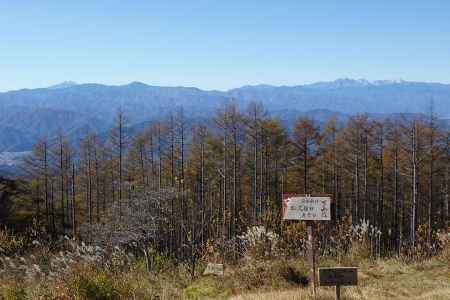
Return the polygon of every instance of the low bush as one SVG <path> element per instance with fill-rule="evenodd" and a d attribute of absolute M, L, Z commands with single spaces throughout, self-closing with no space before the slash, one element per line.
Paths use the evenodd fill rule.
<path fill-rule="evenodd" d="M 410 248 L 410 255 L 417 259 L 426 259 L 438 254 L 442 250 L 445 245 L 446 241 L 441 238 L 442 235 L 439 231 L 433 230 L 430 232 L 428 225 L 424 224 L 419 225 L 416 233 L 416 241 L 414 249 Z"/>
<path fill-rule="evenodd" d="M 5 255 L 21 253 L 26 245 L 25 238 L 21 236 L 15 235 L 9 230 L 5 227 L 4 228 L 0 228 L 0 254 L 5 254 Z"/>
<path fill-rule="evenodd" d="M 248 228 L 246 232 L 242 236 L 238 237 L 241 242 L 244 249 L 244 253 L 247 257 L 256 258 L 269 258 L 274 255 L 278 245 L 279 241 L 279 237 L 277 234 L 263 226 L 254 226 Z"/>
<path fill-rule="evenodd" d="M 187 299 L 202 299 L 214 297 L 218 295 L 222 290 L 215 279 L 211 277 L 204 277 L 200 279 L 195 281 L 187 287 L 184 291 L 184 297 Z"/>
<path fill-rule="evenodd" d="M 307 271 L 301 268 L 293 261 L 281 259 L 279 260 L 265 261 L 251 261 L 248 265 L 239 267 L 233 275 L 236 284 L 235 288 L 246 290 L 252 290 L 260 288 L 266 288 L 268 289 L 273 288 L 277 289 L 282 288 L 290 288 L 308 285 L 308 280 Z"/>
<path fill-rule="evenodd" d="M 24 287 L 18 283 L 17 282 L 13 282 L 11 283 L 7 283 L 0 287 L 0 299 L 7 300 L 24 300 L 28 299 L 26 291 Z"/>
<path fill-rule="evenodd" d="M 301 286 L 305 286 L 308 285 L 309 280 L 308 276 L 305 272 L 301 272 L 292 266 L 287 265 L 283 265 L 278 271 L 281 276 L 286 282 L 291 283 L 295 285 Z"/>
<path fill-rule="evenodd" d="M 442 248 L 440 253 L 438 257 L 441 260 L 445 262 L 450 262 L 450 233 L 442 233 L 441 236 Z"/>
<path fill-rule="evenodd" d="M 279 244 L 279 248 L 282 253 L 286 256 L 294 257 L 302 255 L 305 253 L 307 245 L 307 237 L 306 226 L 304 222 L 286 222 L 284 225 L 282 237 Z"/>
<path fill-rule="evenodd" d="M 132 293 L 131 288 L 128 283 L 121 280 L 116 280 L 112 273 L 111 275 L 105 271 L 90 267 L 83 267 L 74 270 L 68 286 L 72 294 L 79 299 L 100 300 L 108 300 L 121 299 L 130 297 Z"/>

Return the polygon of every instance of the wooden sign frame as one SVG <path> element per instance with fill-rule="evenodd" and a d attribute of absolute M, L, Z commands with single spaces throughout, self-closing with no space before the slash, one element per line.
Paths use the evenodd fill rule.
<path fill-rule="evenodd" d="M 306 194 L 308 195 L 288 194 L 283 194 L 282 205 L 282 215 L 283 221 L 295 220 L 298 221 L 331 221 L 333 216 L 332 209 L 333 198 L 332 196 L 328 194 L 316 195 L 312 195 Z M 318 216 L 317 218 L 306 217 L 304 218 L 286 218 L 288 205 L 288 201 L 287 200 L 292 198 L 328 198 L 329 202 L 329 219 Z M 306 206 L 306 211 L 308 208 L 308 204 L 302 204 Z M 307 214 L 305 213 L 307 212 L 303 211 L 303 215 Z M 310 215 L 310 212 L 308 212 L 308 215 Z M 317 211 L 314 213 L 317 214 Z"/>
<path fill-rule="evenodd" d="M 308 238 L 307 247 L 307 254 L 308 262 L 310 266 L 310 281 L 312 285 L 314 298 L 316 295 L 316 288 L 317 284 L 316 277 L 317 279 L 316 272 L 316 266 L 315 243 L 315 231 L 314 233 L 315 226 L 315 222 L 319 222 L 314 220 L 305 220 L 307 227 L 307 234 Z M 285 202 L 288 198 L 297 197 L 330 197 L 330 220 L 319 220 L 322 221 L 331 221 L 333 215 L 332 212 L 331 205 L 334 201 L 333 196 L 329 194 L 300 194 L 288 193 L 282 195 L 282 209 L 283 217 L 285 214 L 285 208 L 286 210 Z M 292 220 L 287 220 L 283 219 L 282 222 L 289 221 L 294 221 Z M 301 219 L 297 221 L 302 221 Z"/>
<path fill-rule="evenodd" d="M 319 268 L 319 286 L 335 286 L 335 299 L 340 300 L 340 286 L 354 286 L 358 284 L 358 267 L 327 267 L 325 268 Z"/>

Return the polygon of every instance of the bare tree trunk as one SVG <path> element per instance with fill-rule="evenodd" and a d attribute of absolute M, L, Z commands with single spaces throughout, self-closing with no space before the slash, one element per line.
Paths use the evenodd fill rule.
<path fill-rule="evenodd" d="M 162 158 L 161 139 L 161 127 L 159 123 L 158 126 L 158 166 L 158 191 L 161 190 L 162 186 Z"/>
<path fill-rule="evenodd" d="M 51 209 L 52 235 L 54 238 L 56 235 L 56 231 L 55 214 L 54 197 L 54 186 L 53 179 L 51 179 L 50 184 Z"/>
<path fill-rule="evenodd" d="M 65 226 L 65 211 L 64 198 L 65 194 L 64 173 L 65 175 L 64 166 L 64 161 L 63 156 L 64 156 L 62 135 L 59 138 L 59 158 L 60 186 L 60 190 L 61 210 L 61 220 L 62 232 L 64 232 Z"/>
<path fill-rule="evenodd" d="M 111 176 L 111 191 L 112 201 L 114 205 L 116 199 L 115 198 L 115 187 L 116 185 L 114 173 L 114 160 L 112 155 L 111 154 L 110 161 L 110 168 Z"/>
<path fill-rule="evenodd" d="M 363 215 L 363 219 L 366 220 L 367 218 L 367 210 L 369 202 L 368 189 L 368 141 L 367 136 L 366 134 L 364 141 L 364 196 Z"/>
<path fill-rule="evenodd" d="M 44 195 L 46 214 L 46 220 L 47 230 L 50 231 L 50 209 L 49 201 L 48 180 L 49 173 L 48 166 L 48 153 L 47 144 L 45 141 L 43 146 L 44 158 Z"/>
<path fill-rule="evenodd" d="M 92 184 L 91 163 L 91 140 L 88 140 L 87 151 L 87 158 L 86 156 L 87 161 L 86 170 L 87 182 L 86 195 L 87 201 L 86 205 L 87 211 L 87 216 L 89 224 L 90 225 L 92 225 Z"/>
<path fill-rule="evenodd" d="M 226 210 L 227 204 L 226 206 L 227 182 L 227 129 L 225 126 L 224 130 L 223 147 L 223 153 L 224 151 L 223 158 L 223 183 L 222 187 L 223 191 L 222 216 L 223 214 L 222 220 L 223 224 L 223 231 L 222 236 L 223 234 L 223 240 L 225 240 L 226 234 Z"/>
<path fill-rule="evenodd" d="M 71 212 L 72 230 L 72 234 L 73 238 L 76 238 L 77 234 L 76 211 L 76 196 L 75 173 L 75 163 L 73 163 L 72 166 L 72 185 L 71 190 L 72 194 L 71 205 Z"/>
<path fill-rule="evenodd" d="M 447 132 L 446 142 L 446 146 L 445 173 L 445 194 L 443 198 L 444 201 L 443 206 L 443 214 L 442 212 L 443 220 L 443 226 L 446 231 L 450 228 L 449 217 L 449 205 L 450 183 L 450 134 L 448 133 Z"/>
<path fill-rule="evenodd" d="M 123 119 L 122 112 L 119 112 L 119 140 L 119 191 L 119 215 L 121 215 L 121 209 L 120 209 L 122 201 L 122 197 L 123 177 L 123 162 L 122 164 L 123 156 Z"/>
<path fill-rule="evenodd" d="M 262 221 L 263 207 L 263 198 L 262 200 L 263 194 L 262 190 L 264 177 L 263 162 L 263 158 L 264 142 L 265 144 L 264 137 L 264 133 L 263 128 L 261 128 L 260 139 L 261 145 L 260 143 L 259 167 L 260 171 L 259 180 L 259 186 L 258 190 L 259 190 L 258 198 L 259 204 L 258 215 L 259 223 L 263 222 Z"/>
<path fill-rule="evenodd" d="M 384 232 L 383 230 L 384 226 L 382 225 L 386 222 L 383 222 L 383 216 L 384 210 L 383 212 L 384 204 L 384 162 L 383 158 L 384 154 L 384 131 L 382 123 L 380 126 L 380 151 L 379 155 L 380 173 L 380 179 L 378 203 L 378 226 L 382 232 Z"/>
<path fill-rule="evenodd" d="M 147 186 L 148 184 L 148 180 L 146 180 L 146 174 L 145 169 L 146 171 L 145 160 L 145 154 L 146 150 L 145 148 L 145 144 L 143 144 L 139 146 L 139 156 L 140 164 L 141 182 L 142 186 Z"/>
<path fill-rule="evenodd" d="M 434 227 L 433 220 L 434 222 L 434 209 L 433 192 L 434 188 L 433 184 L 434 166 L 434 160 L 435 158 L 434 153 L 435 133 L 434 118 L 433 113 L 431 110 L 429 128 L 430 132 L 429 143 L 429 163 L 428 186 L 428 218 L 427 222 L 428 226 L 427 239 L 429 244 L 431 244 L 432 234 Z"/>
<path fill-rule="evenodd" d="M 357 224 L 358 220 L 358 207 L 360 199 L 360 191 L 359 182 L 360 184 L 359 175 L 359 154 L 355 152 L 355 167 L 354 186 L 355 200 L 352 211 L 352 217 L 353 215 L 352 222 Z"/>
<path fill-rule="evenodd" d="M 235 124 L 234 123 L 233 132 L 233 193 L 232 214 L 232 235 L 233 237 L 236 233 L 237 213 L 238 215 L 237 207 L 236 202 L 237 204 L 237 129 Z"/>
<path fill-rule="evenodd" d="M 200 169 L 201 167 L 200 174 L 200 192 L 201 214 L 201 241 L 202 245 L 204 245 L 205 239 L 205 208 L 206 210 L 205 203 L 205 181 L 204 154 L 204 130 L 202 127 L 201 138 L 201 145 Z"/>
<path fill-rule="evenodd" d="M 170 135 L 171 143 L 170 147 L 171 171 L 171 183 L 172 189 L 175 185 L 175 158 L 174 151 L 175 145 L 174 147 L 175 134 L 174 130 L 175 132 L 174 118 L 172 114 L 171 113 L 170 120 Z"/>
<path fill-rule="evenodd" d="M 94 163 L 95 171 L 96 191 L 96 221 L 99 222 L 100 222 L 100 185 L 99 166 L 97 149 L 97 145 L 94 145 Z"/>
<path fill-rule="evenodd" d="M 35 192 L 34 197 L 33 197 L 36 204 L 36 212 L 35 210 L 36 219 L 39 223 L 40 219 L 41 209 L 40 204 L 40 200 L 41 194 L 40 189 L 40 185 L 38 184 L 33 191 Z"/>
<path fill-rule="evenodd" d="M 411 138 L 412 137 L 411 147 L 412 159 L 412 196 L 411 219 L 411 226 L 410 230 L 411 230 L 410 236 L 412 248 L 416 247 L 415 246 L 416 219 L 417 207 L 416 209 L 417 201 L 417 145 L 417 128 L 415 120 L 412 126 Z"/>
<path fill-rule="evenodd" d="M 150 136 L 150 161 L 151 165 L 150 167 L 151 175 L 152 189 L 156 189 L 156 180 L 155 182 L 156 176 L 154 158 L 154 150 L 153 133 L 153 129 Z"/>
<path fill-rule="evenodd" d="M 303 165 L 304 171 L 304 175 L 303 173 L 304 179 L 304 185 L 303 189 L 305 194 L 307 194 L 309 193 L 308 186 L 308 140 L 309 139 L 305 138 L 303 147 L 304 155 L 304 161 L 303 159 L 304 167 Z"/>
<path fill-rule="evenodd" d="M 339 205 L 340 205 L 339 201 L 338 192 L 339 184 L 337 158 L 336 136 L 336 132 L 334 128 L 333 127 L 332 137 L 332 141 L 333 165 L 333 192 L 335 204 L 335 218 L 336 222 L 340 219 L 339 210 Z"/>
<path fill-rule="evenodd" d="M 400 255 L 400 251 L 401 243 L 399 226 L 401 222 L 399 222 L 399 212 L 400 208 L 399 203 L 399 185 L 398 180 L 399 182 L 398 155 L 398 146 L 396 141 L 395 140 L 394 151 L 394 196 L 393 194 L 394 200 L 394 218 L 393 235 L 395 243 L 395 249 L 397 254 Z"/>
<path fill-rule="evenodd" d="M 252 203 L 253 213 L 253 224 L 256 224 L 257 220 L 257 208 L 258 180 L 258 135 L 257 124 L 256 109 L 255 107 L 254 118 L 254 143 L 253 164 L 253 199 Z"/>
<path fill-rule="evenodd" d="M 66 226 L 70 226 L 70 189 L 69 185 L 70 181 L 71 165 L 72 158 L 71 156 L 72 154 L 67 151 L 66 150 L 65 159 L 65 166 L 64 179 L 66 183 L 66 185 L 64 189 L 65 191 L 65 206 L 66 210 L 65 214 L 66 218 Z"/>
<path fill-rule="evenodd" d="M 185 191 L 186 191 L 185 186 L 185 141 L 184 143 L 185 135 L 185 122 L 184 117 L 182 109 L 179 115 L 180 121 L 180 128 L 181 132 L 180 133 L 181 142 L 180 146 L 181 162 L 181 171 L 180 175 L 181 183 L 181 202 L 182 210 L 181 225 L 182 229 L 181 242 L 182 245 L 186 239 L 185 234 L 182 232 L 188 229 L 185 229 L 187 223 L 187 207 Z"/>

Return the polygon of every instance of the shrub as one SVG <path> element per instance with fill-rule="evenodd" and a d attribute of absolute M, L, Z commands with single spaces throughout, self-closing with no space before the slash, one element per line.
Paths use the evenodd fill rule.
<path fill-rule="evenodd" d="M 307 274 L 302 272 L 287 264 L 280 264 L 278 270 L 274 270 L 279 273 L 282 278 L 287 282 L 295 285 L 304 286 L 308 285 L 309 279 Z"/>
<path fill-rule="evenodd" d="M 279 240 L 278 234 L 268 230 L 263 226 L 254 226 L 248 228 L 246 233 L 239 237 L 244 247 L 246 255 L 252 257 L 271 257 L 275 251 Z"/>
<path fill-rule="evenodd" d="M 0 228 L 0 253 L 2 253 L 6 255 L 12 254 L 16 254 L 21 253 L 26 244 L 24 239 L 23 237 L 12 234 L 12 232 L 5 227 L 4 228 Z"/>
<path fill-rule="evenodd" d="M 295 265 L 285 260 L 274 260 L 272 261 L 253 261 L 248 265 L 244 267 L 240 267 L 234 274 L 235 280 L 239 287 L 245 290 L 250 290 L 260 288 L 266 288 L 270 289 L 275 288 L 285 288 L 303 286 L 308 284 L 308 278 L 306 272 L 304 272 L 295 267 Z"/>
<path fill-rule="evenodd" d="M 416 234 L 416 239 L 415 248 L 410 250 L 410 256 L 416 258 L 421 259 L 425 259 L 438 254 L 443 248 L 445 241 L 441 239 L 441 235 L 439 231 L 433 230 L 431 232 L 430 240 L 428 236 L 429 230 L 428 224 L 423 224 L 419 225 Z"/>
<path fill-rule="evenodd" d="M 125 298 L 131 294 L 130 289 L 126 282 L 119 280 L 115 281 L 113 275 L 96 269 L 83 268 L 75 271 L 72 278 L 69 282 L 69 288 L 75 297 L 83 299 L 98 300 L 112 300 Z"/>
<path fill-rule="evenodd" d="M 248 290 L 260 287 L 267 285 L 270 281 L 269 277 L 273 274 L 267 273 L 265 266 L 261 264 L 253 263 L 246 268 L 237 270 L 236 274 L 237 281 L 242 288 Z"/>
<path fill-rule="evenodd" d="M 281 241 L 280 242 L 279 247 L 283 253 L 288 256 L 293 256 L 293 257 L 301 255 L 305 253 L 307 244 L 307 238 L 306 227 L 304 222 L 285 222 Z"/>
<path fill-rule="evenodd" d="M 220 290 L 216 283 L 212 278 L 208 277 L 205 277 L 195 281 L 184 290 L 184 295 L 186 299 L 200 299 L 209 298 L 217 296 L 220 292 Z"/>
<path fill-rule="evenodd" d="M 219 239 L 213 240 L 209 240 L 204 248 L 200 249 L 201 253 L 201 260 L 205 262 L 222 262 L 224 261 L 228 263 L 233 264 L 239 263 L 239 258 L 242 258 L 247 253 L 247 249 L 245 245 L 243 240 L 239 237 L 226 240 Z"/>
<path fill-rule="evenodd" d="M 450 262 L 450 233 L 445 233 L 445 232 L 440 234 L 440 237 L 442 248 L 441 252 L 439 256 L 440 259 L 445 262 Z"/>
<path fill-rule="evenodd" d="M 28 299 L 27 296 L 25 289 L 23 287 L 16 283 L 12 283 L 1 287 L 0 290 L 0 298 L 6 300 L 23 300 Z"/>
<path fill-rule="evenodd" d="M 162 272 L 174 267 L 174 263 L 170 257 L 163 254 L 161 254 L 155 253 L 152 257 L 152 270 L 156 273 Z"/>

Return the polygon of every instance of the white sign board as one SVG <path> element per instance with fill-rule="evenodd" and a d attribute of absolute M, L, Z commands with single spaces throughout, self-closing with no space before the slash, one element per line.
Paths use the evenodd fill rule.
<path fill-rule="evenodd" d="M 224 269 L 223 264 L 208 263 L 203 275 L 218 275 L 220 276 L 224 274 Z"/>
<path fill-rule="evenodd" d="M 283 204 L 283 219 L 286 220 L 331 220 L 331 198 L 326 196 L 321 197 L 303 196 L 295 196 L 284 199 Z"/>

